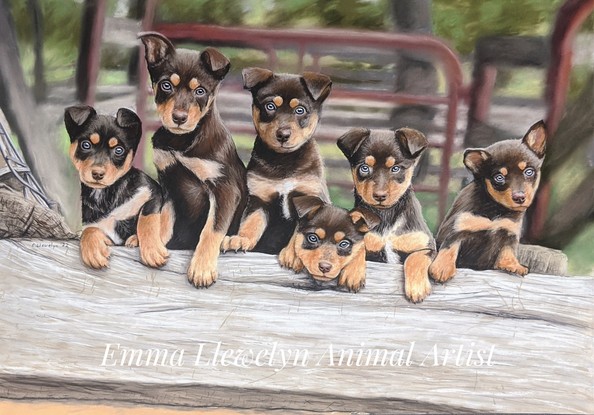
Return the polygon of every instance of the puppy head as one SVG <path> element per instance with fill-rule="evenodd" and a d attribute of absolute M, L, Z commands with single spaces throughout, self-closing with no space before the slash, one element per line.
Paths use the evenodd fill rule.
<path fill-rule="evenodd" d="M 288 153 L 296 150 L 311 138 L 318 124 L 323 103 L 330 93 L 332 84 L 330 78 L 322 74 L 310 72 L 305 72 L 301 75 L 283 74 L 276 74 L 269 70 L 260 68 L 247 68 L 243 70 L 244 88 L 252 93 L 253 100 L 252 109 L 253 121 L 257 132 L 267 146 L 274 151 L 281 153 Z"/>
<path fill-rule="evenodd" d="M 363 240 L 364 234 L 378 225 L 381 220 L 374 213 L 361 209 L 357 209 L 350 212 L 340 208 L 327 204 L 315 196 L 300 196 L 294 198 L 293 202 L 299 218 L 296 240 L 296 254 L 313 278 L 320 281 L 329 281 L 339 276 L 341 272 L 361 250 L 365 249 Z"/>
<path fill-rule="evenodd" d="M 531 205 L 540 181 L 540 170 L 544 159 L 547 136 L 546 128 L 543 121 L 539 121 L 531 127 L 522 139 L 500 141 L 484 149 L 467 149 L 464 154 L 464 164 L 472 173 L 476 181 L 484 185 L 490 197 L 499 204 L 511 210 L 523 212 Z"/>
<path fill-rule="evenodd" d="M 145 57 L 155 93 L 155 100 L 160 120 L 165 128 L 175 134 L 183 134 L 191 132 L 197 127 L 200 121 L 208 112 L 212 105 L 220 83 L 229 71 L 230 63 L 228 59 L 216 49 L 208 48 L 201 52 L 181 49 L 176 49 L 167 38 L 156 32 L 146 32 L 138 35 L 145 47 Z"/>
<path fill-rule="evenodd" d="M 115 117 L 97 114 L 94 108 L 84 105 L 77 105 L 65 109 L 64 122 L 71 141 L 69 154 L 83 184 L 93 188 L 100 189 L 110 186 L 128 172 L 132 165 L 133 158 L 141 138 L 141 122 L 136 113 L 124 108 L 119 109 Z"/>
<path fill-rule="evenodd" d="M 428 143 L 424 135 L 416 130 L 408 128 L 402 128 L 395 131 L 383 130 L 369 130 L 360 128 L 351 130 L 339 138 L 337 144 L 349 161 L 354 181 L 356 194 L 367 204 L 376 208 L 383 209 L 389 208 L 396 204 L 410 186 L 415 166 Z"/>

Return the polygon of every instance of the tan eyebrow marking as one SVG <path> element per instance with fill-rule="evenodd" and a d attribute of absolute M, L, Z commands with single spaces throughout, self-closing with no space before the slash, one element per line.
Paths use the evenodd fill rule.
<path fill-rule="evenodd" d="M 297 107 L 300 103 L 300 102 L 297 98 L 293 98 L 289 103 L 289 105 L 292 109 L 293 108 Z"/>
<path fill-rule="evenodd" d="M 396 161 L 394 157 L 388 157 L 385 163 L 386 167 L 390 168 L 395 165 L 395 161 Z"/>
<path fill-rule="evenodd" d="M 524 161 L 518 163 L 518 167 L 522 170 L 523 170 L 527 167 L 527 163 Z"/>
<path fill-rule="evenodd" d="M 280 96 L 275 96 L 272 101 L 278 107 L 280 107 L 283 103 L 283 98 Z"/>
<path fill-rule="evenodd" d="M 508 174 L 508 169 L 504 167 L 500 169 L 500 173 L 505 176 Z"/>
<path fill-rule="evenodd" d="M 200 85 L 200 84 L 197 79 L 198 78 L 192 78 L 189 83 L 188 85 L 191 90 L 193 90 L 199 87 Z"/>
<path fill-rule="evenodd" d="M 339 231 L 334 234 L 334 238 L 335 242 L 339 242 L 344 239 L 346 233 Z"/>
<path fill-rule="evenodd" d="M 318 228 L 315 230 L 315 234 L 321 239 L 324 239 L 326 237 L 326 233 L 324 229 L 320 228 Z"/>
<path fill-rule="evenodd" d="M 94 144 L 98 144 L 100 141 L 100 137 L 98 133 L 92 133 L 89 138 L 92 143 Z"/>
<path fill-rule="evenodd" d="M 365 163 L 370 166 L 373 167 L 375 165 L 376 161 L 374 157 L 372 156 L 368 156 L 366 157 L 365 158 Z"/>
<path fill-rule="evenodd" d="M 178 86 L 181 80 L 179 75 L 175 73 L 171 75 L 170 78 L 171 83 L 175 86 Z"/>
<path fill-rule="evenodd" d="M 108 142 L 108 146 L 111 148 L 115 147 L 118 143 L 118 142 L 117 138 L 113 137 L 111 138 L 110 138 Z"/>

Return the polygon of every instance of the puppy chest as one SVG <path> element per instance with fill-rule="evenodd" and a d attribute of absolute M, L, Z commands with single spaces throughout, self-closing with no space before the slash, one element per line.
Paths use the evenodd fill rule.
<path fill-rule="evenodd" d="M 160 173 L 163 172 L 169 175 L 181 175 L 181 171 L 185 170 L 191 173 L 194 177 L 203 182 L 214 181 L 224 175 L 224 168 L 223 164 L 217 161 L 203 158 L 186 156 L 179 152 L 166 150 L 154 149 L 154 163 Z"/>

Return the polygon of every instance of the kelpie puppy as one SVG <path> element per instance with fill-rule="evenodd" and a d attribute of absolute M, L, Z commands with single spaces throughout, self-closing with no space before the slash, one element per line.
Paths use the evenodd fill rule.
<path fill-rule="evenodd" d="M 421 206 L 414 194 L 411 185 L 414 169 L 428 143 L 424 135 L 419 131 L 408 128 L 402 128 L 395 131 L 383 130 L 352 129 L 338 139 L 338 146 L 349 161 L 354 181 L 355 207 L 366 209 L 378 215 L 381 219 L 379 226 L 364 237 L 369 259 L 390 262 L 404 261 L 405 295 L 411 302 L 421 302 L 431 291 L 431 286 L 428 276 L 428 269 L 435 251 L 435 241 L 422 215 Z"/>
<path fill-rule="evenodd" d="M 144 173 L 132 166 L 132 161 L 141 137 L 141 121 L 135 113 L 124 108 L 119 109 L 116 116 L 98 115 L 93 107 L 82 105 L 65 108 L 64 120 L 71 143 L 69 155 L 79 174 L 81 185 L 83 231 L 80 242 L 82 259 L 85 265 L 97 269 L 107 267 L 110 252 L 109 245 L 140 246 L 140 256 L 143 263 L 153 267 L 160 267 L 167 261 L 168 253 L 160 237 L 159 214 L 162 203 L 161 189 L 157 183 Z"/>
<path fill-rule="evenodd" d="M 438 230 L 437 239 L 439 252 L 430 268 L 430 274 L 437 282 L 446 282 L 456 274 L 456 266 L 480 270 L 489 269 L 497 269 L 524 276 L 529 270 L 518 262 L 516 254 L 524 213 L 531 204 L 540 181 L 540 169 L 544 159 L 547 134 L 544 122 L 540 121 L 531 127 L 522 139 L 500 141 L 484 149 L 467 149 L 464 154 L 464 164 L 474 176 L 474 181 L 462 189 Z"/>
<path fill-rule="evenodd" d="M 156 131 L 153 137 L 154 160 L 163 189 L 165 202 L 161 219 L 171 230 L 167 246 L 172 249 L 195 249 L 188 271 L 188 280 L 197 287 L 208 287 L 217 280 L 217 264 L 221 243 L 228 230 L 236 231 L 247 196 L 245 168 L 238 155 L 230 133 L 223 124 L 216 107 L 215 98 L 220 84 L 230 68 L 230 61 L 216 49 L 208 48 L 201 52 L 175 48 L 169 40 L 160 34 L 150 32 L 139 35 L 145 47 L 145 56 L 153 85 L 157 110 L 163 126 Z"/>
<path fill-rule="evenodd" d="M 322 200 L 313 196 L 299 196 L 292 199 L 298 218 L 297 227 L 288 245 L 280 252 L 279 259 L 280 265 L 300 273 L 304 268 L 316 281 L 325 282 L 338 278 L 338 286 L 344 287 L 352 292 L 358 292 L 365 284 L 366 270 L 364 237 L 365 233 L 379 224 L 379 217 L 372 213 L 363 209 L 355 209 L 350 212 L 326 203 Z"/>
<path fill-rule="evenodd" d="M 320 117 L 322 104 L 330 92 L 332 83 L 329 77 L 318 73 L 306 72 L 301 75 L 285 74 L 276 74 L 269 70 L 260 68 L 248 68 L 243 70 L 244 87 L 253 94 L 252 114 L 257 135 L 248 168 L 247 179 L 249 194 L 247 206 L 244 212 L 238 235 L 225 238 L 222 250 L 255 250 L 261 252 L 276 254 L 287 244 L 294 230 L 297 217 L 291 206 L 291 198 L 297 195 L 309 195 L 316 196 L 329 203 L 328 191 L 323 175 L 323 163 L 316 143 L 312 138 Z"/>

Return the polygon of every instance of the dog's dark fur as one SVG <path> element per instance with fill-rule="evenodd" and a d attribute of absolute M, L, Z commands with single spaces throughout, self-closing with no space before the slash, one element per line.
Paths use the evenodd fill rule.
<path fill-rule="evenodd" d="M 532 126 L 522 139 L 500 141 L 484 149 L 467 149 L 464 155 L 464 164 L 473 173 L 474 181 L 462 189 L 440 227 L 437 236 L 439 252 L 430 269 L 430 274 L 436 281 L 444 282 L 452 278 L 456 272 L 456 267 L 465 267 L 479 270 L 490 269 L 497 269 L 524 276 L 529 270 L 518 262 L 516 255 L 524 213 L 531 204 L 539 184 L 541 166 L 544 158 L 547 135 L 544 123 L 540 121 Z"/>
<path fill-rule="evenodd" d="M 309 72 L 300 75 L 276 74 L 266 69 L 248 68 L 243 71 L 244 87 L 250 91 L 253 97 L 252 112 L 257 134 L 247 174 L 249 197 L 238 234 L 224 239 L 223 250 L 249 250 L 277 254 L 288 242 L 294 230 L 297 217 L 291 206 L 291 199 L 298 195 L 313 195 L 329 202 L 328 192 L 323 175 L 323 164 L 316 142 L 311 138 L 319 121 L 323 102 L 331 91 L 331 80 L 325 75 Z"/>
<path fill-rule="evenodd" d="M 300 273 L 304 268 L 318 282 L 327 282 L 338 278 L 337 285 L 343 287 L 352 292 L 357 292 L 365 285 L 366 271 L 364 235 L 379 223 L 379 218 L 373 213 L 360 209 L 355 209 L 350 212 L 326 203 L 317 197 L 311 196 L 298 196 L 293 199 L 294 206 L 299 219 L 294 233 L 289 243 L 280 253 L 279 258 L 280 265 Z"/>
<path fill-rule="evenodd" d="M 171 229 L 168 247 L 174 249 L 196 249 L 188 270 L 189 281 L 197 287 L 207 287 L 217 280 L 217 261 L 222 240 L 228 231 L 236 231 L 247 197 L 245 168 L 237 154 L 232 137 L 220 119 L 215 100 L 220 83 L 226 75 L 230 67 L 230 61 L 216 49 L 208 48 L 201 52 L 175 48 L 168 39 L 157 33 L 150 32 L 139 35 L 145 47 L 145 56 L 155 92 L 157 110 L 163 125 L 153 136 L 154 159 L 165 198 L 165 204 L 161 218 Z"/>
<path fill-rule="evenodd" d="M 404 264 L 405 286 L 405 294 L 410 301 L 420 302 L 430 293 L 431 287 L 427 271 L 435 250 L 435 241 L 422 215 L 421 207 L 411 187 L 411 182 L 415 166 L 428 143 L 424 135 L 419 131 L 408 128 L 402 128 L 395 131 L 381 130 L 353 129 L 338 139 L 338 145 L 349 161 L 355 185 L 355 206 L 371 211 L 381 218 L 379 226 L 364 237 L 369 259 L 387 262 L 395 253 Z"/>
<path fill-rule="evenodd" d="M 162 266 L 166 261 L 168 254 L 160 236 L 159 215 L 162 203 L 161 189 L 157 183 L 144 173 L 132 166 L 132 161 L 141 137 L 141 122 L 137 115 L 131 111 L 123 108 L 118 110 L 116 117 L 97 114 L 94 108 L 84 105 L 66 107 L 64 118 L 65 125 L 71 141 L 70 157 L 79 174 L 81 184 L 82 218 L 84 228 L 81 238 L 81 256 L 84 263 L 91 268 L 103 268 L 108 266 L 109 246 L 114 245 L 140 246 L 141 261 L 152 267 Z"/>

